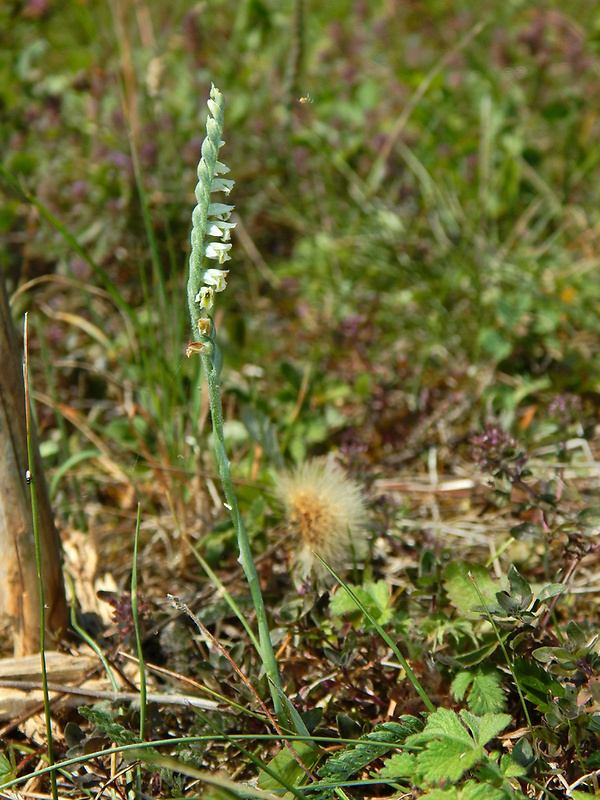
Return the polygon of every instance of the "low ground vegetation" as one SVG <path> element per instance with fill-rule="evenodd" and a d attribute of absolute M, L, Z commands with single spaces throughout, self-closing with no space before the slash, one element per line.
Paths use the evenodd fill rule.
<path fill-rule="evenodd" d="M 29 0 L 0 7 L 1 180 L 0 257 L 17 324 L 30 311 L 30 364 L 44 461 L 79 610 L 77 625 L 103 656 L 122 696 L 118 703 L 92 696 L 56 711 L 54 742 L 60 797 L 293 796 L 297 797 L 578 798 L 598 794 L 600 717 L 599 592 L 599 310 L 600 12 L 592 1 L 532 7 L 518 3 L 333 3 L 96 4 L 71 1 L 58 6 Z M 255 608 L 239 563 L 236 530 L 223 504 L 208 399 L 198 357 L 185 358 L 191 335 L 186 287 L 190 221 L 211 81 L 227 98 L 223 156 L 236 182 L 232 266 L 212 315 L 224 361 L 220 380 L 226 441 L 235 491 L 254 557 L 285 698 L 268 681 L 255 641 Z M 282 489 L 297 465 L 329 463 L 365 496 L 352 495 L 365 537 L 339 581 L 323 566 L 298 557 L 304 527 Z M 44 734 L 17 717 L 3 721 L 0 781 L 46 788 Z M 151 703 L 135 703 L 141 678 Z M 83 652 L 82 638 L 71 639 L 71 653 Z"/>

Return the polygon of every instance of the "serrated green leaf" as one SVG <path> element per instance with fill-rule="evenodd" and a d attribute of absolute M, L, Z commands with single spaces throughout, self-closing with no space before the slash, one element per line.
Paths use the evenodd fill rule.
<path fill-rule="evenodd" d="M 464 732 L 468 735 L 464 727 L 460 722 L 455 712 L 445 709 L 438 709 L 427 718 L 426 723 L 422 730 L 413 734 L 406 739 L 405 744 L 410 747 L 419 747 L 423 746 L 434 736 L 439 734 L 440 720 L 440 715 L 449 714 L 454 717 Z M 441 733 L 445 733 L 444 729 Z"/>
<path fill-rule="evenodd" d="M 417 754 L 418 770 L 426 782 L 433 783 L 445 780 L 456 781 L 482 757 L 481 748 L 477 747 L 473 739 L 455 712 L 449 709 L 439 708 L 428 717 L 425 728 L 422 732 L 409 737 L 406 741 L 406 746 L 425 746 L 424 750 Z"/>
<path fill-rule="evenodd" d="M 423 722 L 414 716 L 406 715 L 396 721 L 384 723 L 376 727 L 374 731 L 361 737 L 357 742 L 349 745 L 342 751 L 330 757 L 318 772 L 319 777 L 326 779 L 341 780 L 347 780 L 374 760 L 386 754 L 393 748 L 403 744 L 409 736 L 423 730 Z"/>
<path fill-rule="evenodd" d="M 393 616 L 393 610 L 390 606 L 390 589 L 386 581 L 381 580 L 377 582 L 368 582 L 361 586 L 348 585 L 360 602 L 380 625 L 386 625 Z M 330 610 L 333 616 L 349 615 L 352 619 L 362 618 L 363 614 L 347 591 L 336 591 L 330 599 Z M 372 627 L 368 620 L 364 620 L 365 628 L 368 629 Z"/>
<path fill-rule="evenodd" d="M 454 677 L 451 686 L 451 692 L 454 698 L 459 701 L 464 698 L 469 687 L 472 683 L 476 674 L 474 670 L 463 670 Z"/>
<path fill-rule="evenodd" d="M 365 584 L 365 588 L 370 596 L 372 597 L 379 609 L 383 612 L 388 610 L 390 603 L 390 587 L 388 582 L 384 580 L 380 580 L 376 582 L 369 582 Z"/>
<path fill-rule="evenodd" d="M 385 763 L 383 767 L 377 773 L 379 777 L 390 780 L 401 778 L 410 778 L 415 774 L 417 760 L 415 754 L 405 753 L 395 753 Z"/>
<path fill-rule="evenodd" d="M 483 753 L 482 747 L 474 746 L 472 739 L 469 745 L 455 738 L 446 737 L 428 742 L 425 750 L 418 754 L 417 758 L 418 768 L 425 781 L 429 783 L 434 783 L 448 780 L 456 783 L 465 773 L 481 760 Z"/>
<path fill-rule="evenodd" d="M 489 713 L 482 716 L 476 716 L 468 712 L 463 710 L 460 715 L 470 729 L 477 744 L 483 747 L 509 725 L 512 717 L 508 714 L 495 714 Z"/>
<path fill-rule="evenodd" d="M 422 734 L 416 734 L 425 737 L 442 736 L 446 738 L 453 739 L 464 744 L 472 745 L 473 741 L 469 733 L 456 713 L 450 709 L 440 708 L 428 717 L 425 728 Z"/>
<path fill-rule="evenodd" d="M 453 710 L 441 708 L 430 715 L 422 732 L 408 737 L 404 745 L 410 747 L 425 747 L 417 756 L 417 768 L 419 773 L 426 782 L 431 783 L 446 781 L 456 782 L 468 771 L 484 758 L 483 747 L 509 724 L 511 717 L 507 714 L 487 714 L 479 718 L 465 710 L 461 711 L 460 717 Z"/>
<path fill-rule="evenodd" d="M 498 588 L 492 580 L 487 569 L 479 564 L 459 561 L 448 565 L 444 571 L 444 586 L 451 602 L 460 614 L 468 614 L 481 604 L 477 591 L 469 575 L 470 572 L 484 597 L 489 599 L 493 597 Z"/>
<path fill-rule="evenodd" d="M 342 616 L 346 614 L 359 614 L 360 612 L 352 598 L 346 591 L 338 590 L 331 596 L 329 605 L 331 614 L 335 616 Z M 369 598 L 363 587 L 348 584 L 363 604 L 370 605 Z"/>
<path fill-rule="evenodd" d="M 502 677 L 496 668 L 483 665 L 476 669 L 473 678 L 473 684 L 467 698 L 470 711 L 479 716 L 486 714 L 495 714 L 503 710 L 506 704 L 506 699 L 502 685 Z"/>

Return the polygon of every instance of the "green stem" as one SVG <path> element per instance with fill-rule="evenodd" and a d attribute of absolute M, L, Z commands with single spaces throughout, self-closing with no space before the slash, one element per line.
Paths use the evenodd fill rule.
<path fill-rule="evenodd" d="M 201 353 L 202 362 L 208 386 L 216 458 L 228 508 L 236 531 L 239 550 L 238 560 L 244 571 L 250 590 L 257 619 L 261 659 L 271 686 L 271 693 L 275 710 L 280 723 L 285 724 L 289 723 L 277 688 L 283 693 L 276 659 L 271 640 L 265 607 L 257 571 L 255 566 L 247 533 L 239 510 L 231 476 L 225 443 L 219 378 L 210 355 Z"/>
<path fill-rule="evenodd" d="M 140 630 L 139 609 L 138 578 L 137 568 L 138 556 L 139 535 L 141 522 L 141 503 L 138 505 L 134 544 L 133 564 L 131 582 L 131 607 L 134 626 L 140 673 L 140 741 L 144 741 L 145 737 L 146 719 L 147 693 L 145 667 Z M 136 767 L 136 777 L 138 792 L 141 796 L 142 781 L 141 764 Z"/>
<path fill-rule="evenodd" d="M 145 667 L 140 629 L 139 608 L 138 577 L 137 565 L 138 563 L 138 554 L 139 536 L 141 521 L 141 504 L 138 503 L 136 526 L 135 532 L 133 562 L 131 581 L 131 606 L 135 635 L 138 658 L 140 678 L 140 740 L 143 741 L 145 737 L 147 697 L 147 691 Z"/>

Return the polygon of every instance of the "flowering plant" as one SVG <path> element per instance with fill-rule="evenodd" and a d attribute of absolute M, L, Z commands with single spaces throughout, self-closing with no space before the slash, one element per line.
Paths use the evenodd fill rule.
<path fill-rule="evenodd" d="M 277 663 L 272 645 L 262 593 L 246 530 L 237 505 L 225 444 L 219 377 L 222 366 L 222 356 L 216 340 L 215 326 L 208 313 L 214 303 L 214 294 L 225 290 L 228 270 L 205 265 L 205 259 L 217 260 L 220 266 L 229 260 L 231 229 L 236 225 L 229 220 L 234 206 L 211 201 L 211 192 L 220 191 L 229 194 L 235 181 L 221 177 L 228 172 L 228 168 L 218 160 L 218 151 L 223 145 L 222 136 L 224 113 L 224 98 L 213 84 L 208 102 L 207 135 L 202 145 L 202 156 L 197 169 L 198 181 L 195 191 L 197 204 L 192 213 L 191 250 L 187 294 L 193 334 L 199 340 L 190 342 L 186 355 L 200 354 L 207 382 L 214 437 L 215 452 L 226 501 L 224 505 L 229 510 L 237 535 L 240 562 L 249 586 L 256 614 L 258 630 L 258 649 L 270 683 L 272 699 L 279 719 L 287 724 L 289 719 L 282 700 L 283 694 Z"/>
<path fill-rule="evenodd" d="M 199 350 L 203 344 L 208 354 L 214 353 L 214 337 L 208 311 L 214 306 L 215 294 L 226 289 L 226 278 L 229 271 L 220 267 L 230 259 L 231 231 L 236 225 L 229 220 L 234 206 L 220 202 L 211 202 L 212 192 L 223 192 L 228 196 L 234 184 L 233 180 L 221 177 L 229 172 L 229 168 L 218 160 L 218 152 L 225 142 L 221 139 L 224 119 L 224 100 L 220 91 L 212 85 L 208 102 L 209 116 L 206 123 L 207 135 L 202 145 L 201 158 L 197 168 L 198 182 L 195 189 L 197 204 L 192 213 L 191 251 L 189 266 L 188 291 L 188 302 L 194 338 L 198 337 L 199 341 L 190 345 L 192 352 Z M 205 265 L 205 259 L 217 261 L 220 268 Z"/>

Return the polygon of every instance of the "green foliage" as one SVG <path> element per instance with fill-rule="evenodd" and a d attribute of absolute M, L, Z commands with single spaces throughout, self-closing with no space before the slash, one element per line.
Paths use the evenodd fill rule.
<path fill-rule="evenodd" d="M 517 658 L 513 663 L 514 674 L 525 697 L 531 702 L 543 713 L 550 711 L 551 696 L 559 697 L 564 696 L 564 687 L 545 670 L 539 665 L 534 662 L 524 658 Z"/>
<path fill-rule="evenodd" d="M 501 798 L 521 797 L 520 793 L 515 793 L 507 779 L 527 774 L 512 757 L 504 756 L 501 760 L 496 752 L 488 753 L 486 746 L 504 730 L 511 720 L 508 714 L 485 714 L 480 717 L 463 710 L 458 714 L 449 709 L 440 708 L 428 717 L 423 730 L 406 738 L 401 753 L 392 755 L 378 772 L 379 776 L 391 781 L 409 781 L 411 785 L 425 790 L 425 796 L 444 797 L 480 797 L 489 796 Z M 481 777 L 483 782 L 467 779 L 452 791 L 447 783 L 457 784 L 469 773 Z M 490 794 L 484 795 L 483 788 Z"/>
<path fill-rule="evenodd" d="M 184 359 L 190 321 L 180 278 L 194 201 L 192 272 L 207 243 L 197 228 L 212 216 L 206 192 L 191 196 L 205 121 L 199 109 L 212 79 L 227 90 L 229 161 L 238 179 L 239 243 L 230 288 L 219 304 L 219 340 L 228 368 L 221 376 L 229 461 L 254 552 L 262 552 L 261 577 L 278 647 L 288 637 L 295 656 L 280 663 L 298 702 L 355 741 L 326 760 L 321 778 L 342 781 L 363 773 L 415 787 L 424 797 L 473 800 L 518 797 L 544 786 L 556 796 L 599 767 L 600 667 L 591 592 L 571 593 L 562 583 L 597 554 L 598 500 L 593 476 L 600 369 L 597 234 L 600 225 L 597 8 L 595 3 L 555 4 L 551 9 L 495 0 L 482 11 L 471 2 L 429 4 L 427 26 L 416 3 L 314 3 L 303 22 L 277 3 L 220 1 L 198 5 L 151 3 L 121 15 L 115 3 L 0 3 L 0 144 L 0 264 L 14 298 L 15 319 L 29 309 L 40 429 L 56 509 L 67 529 L 93 523 L 105 550 L 100 561 L 120 579 L 131 510 L 139 496 L 144 506 L 143 562 L 151 586 L 174 580 L 202 598 L 201 618 L 215 629 L 241 668 L 268 692 L 267 681 L 226 607 L 188 570 L 183 543 L 194 536 L 213 570 L 238 587 L 234 531 L 214 490 L 215 468 L 197 359 Z M 289 589 L 282 544 L 271 550 L 277 519 L 265 491 L 271 468 L 334 448 L 373 493 L 378 544 L 363 584 L 349 587 L 362 608 L 342 588 L 325 598 Z M 379 489 L 425 471 L 471 479 L 474 465 L 462 463 L 462 443 L 484 420 L 506 429 L 506 447 L 484 471 L 494 484 L 483 508 L 480 493 L 436 487 L 430 505 L 419 492 Z M 386 722 L 390 707 L 414 702 L 390 653 L 408 660 L 428 701 L 448 705 L 447 687 L 468 712 L 440 708 L 423 726 L 414 716 Z M 240 689 L 222 652 L 199 655 L 190 645 L 180 650 L 178 669 L 201 673 L 223 697 L 239 699 Z M 481 732 L 482 720 L 497 726 L 509 710 L 516 731 L 528 724 L 516 690 L 522 691 L 533 730 L 500 755 Z M 110 741 L 132 741 L 128 718 L 94 711 L 88 723 Z M 287 749 L 268 763 L 295 789 L 305 778 Z M 224 285 L 201 264 L 190 285 L 192 311 L 201 290 Z M 228 190 L 214 140 L 206 190 Z M 251 759 L 227 753 L 198 755 L 248 774 Z M 228 231 L 230 207 L 211 206 L 220 239 Z M 256 733 L 255 718 L 236 709 L 235 728 Z M 17 773 L 9 750 L 0 761 L 0 779 Z M 467 514 L 458 546 L 444 535 Z M 165 712 L 169 731 L 190 722 Z M 209 126 L 217 123 L 222 109 L 210 107 Z"/>
<path fill-rule="evenodd" d="M 502 674 L 490 664 L 483 664 L 474 669 L 461 671 L 455 677 L 452 683 L 451 690 L 454 697 L 458 700 L 463 700 L 466 695 L 469 708 L 475 715 L 483 715 L 487 713 L 494 713 L 504 710 L 506 703 L 505 693 L 502 687 Z"/>
<path fill-rule="evenodd" d="M 91 722 L 96 728 L 99 734 L 103 735 L 112 742 L 118 745 L 124 745 L 133 744 L 140 741 L 139 736 L 116 720 L 116 715 L 98 708 L 84 707 L 80 707 L 79 712 L 83 717 Z"/>
<path fill-rule="evenodd" d="M 485 745 L 499 734 L 510 722 L 510 714 L 487 714 L 480 718 L 463 710 L 459 715 L 448 709 L 441 708 L 429 717 L 423 732 L 409 737 L 406 742 L 407 747 L 424 748 L 416 755 L 416 767 L 424 782 L 433 783 L 446 781 L 457 782 L 464 774 L 486 758 L 484 751 Z"/>
<path fill-rule="evenodd" d="M 269 772 L 261 771 L 258 780 L 258 788 L 278 794 L 289 786 L 300 787 L 308 781 L 308 775 L 301 765 L 287 747 L 283 747 L 280 751 L 268 764 Z M 296 755 L 307 769 L 313 771 L 321 757 L 321 750 L 311 742 L 299 742 L 291 745 Z M 290 797 L 289 792 L 283 796 Z"/>
<path fill-rule="evenodd" d="M 474 583 L 476 583 L 484 598 L 490 598 L 494 596 L 496 586 L 489 573 L 483 566 L 479 564 L 457 561 L 449 563 L 444 572 L 444 586 L 450 600 L 460 614 L 465 615 L 474 612 L 475 608 L 480 606 L 480 601 Z"/>
<path fill-rule="evenodd" d="M 492 580 L 487 570 L 477 563 L 459 562 L 450 563 L 444 572 L 444 584 L 450 600 L 460 613 L 489 613 L 493 617 L 504 622 L 530 622 L 540 615 L 543 603 L 563 592 L 565 587 L 561 584 L 547 584 L 535 595 L 529 584 L 519 573 L 514 565 L 510 565 L 507 574 L 509 589 L 498 590 L 498 583 Z M 477 587 L 485 600 L 485 607 L 481 606 L 480 598 Z"/>
<path fill-rule="evenodd" d="M 320 778 L 343 781 L 347 780 L 375 760 L 385 755 L 392 749 L 403 744 L 408 737 L 423 729 L 423 723 L 415 717 L 408 715 L 404 715 L 397 721 L 389 722 L 376 726 L 373 731 L 360 737 L 354 744 L 347 745 L 344 750 L 331 756 L 319 770 L 318 774 Z"/>
<path fill-rule="evenodd" d="M 384 580 L 376 582 L 366 582 L 362 586 L 348 585 L 362 604 L 373 617 L 377 623 L 383 626 L 387 625 L 394 617 L 394 610 L 390 603 L 391 599 L 389 584 Z M 373 626 L 346 591 L 340 588 L 331 596 L 330 605 L 331 614 L 335 616 L 350 619 L 355 627 L 370 630 Z"/>
<path fill-rule="evenodd" d="M 574 677 L 579 670 L 598 670 L 600 663 L 598 637 L 596 633 L 587 635 L 577 622 L 570 620 L 565 629 L 566 640 L 562 646 L 548 647 L 538 647 L 533 652 L 534 658 L 539 662 L 546 665 L 546 669 L 552 674 L 563 677 Z"/>
<path fill-rule="evenodd" d="M 10 746 L 8 749 L 8 756 L 3 752 L 0 753 L 0 786 L 13 780 L 17 777 L 17 772 L 14 752 Z"/>

